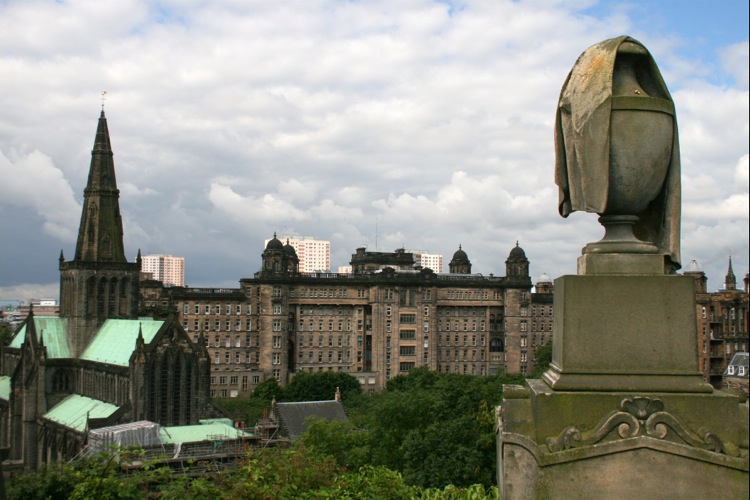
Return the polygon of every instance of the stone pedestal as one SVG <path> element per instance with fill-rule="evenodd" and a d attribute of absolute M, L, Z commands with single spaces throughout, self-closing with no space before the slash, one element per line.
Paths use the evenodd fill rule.
<path fill-rule="evenodd" d="M 664 275 L 662 256 L 626 256 L 639 271 L 632 275 L 616 272 L 618 259 L 609 255 L 584 255 L 578 266 L 587 275 L 565 276 L 555 280 L 553 360 L 542 380 L 528 380 L 525 386 L 505 386 L 498 424 L 498 479 L 502 498 L 748 498 L 748 404 L 732 394 L 716 391 L 703 381 L 699 371 L 693 281 L 690 277 Z"/>
<path fill-rule="evenodd" d="M 713 392 L 712 386 L 703 382 L 699 371 L 694 300 L 694 279 L 686 276 L 564 276 L 555 281 L 554 304 L 554 338 L 552 364 L 543 378 L 554 390 L 598 390 L 690 392 Z"/>

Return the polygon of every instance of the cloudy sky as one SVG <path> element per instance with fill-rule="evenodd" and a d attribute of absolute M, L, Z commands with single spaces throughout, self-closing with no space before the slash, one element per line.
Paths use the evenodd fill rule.
<path fill-rule="evenodd" d="M 553 126 L 558 95 L 566 75 L 581 52 L 594 43 L 626 33 L 642 41 L 653 54 L 677 105 L 682 155 L 683 209 L 683 264 L 698 259 L 708 275 L 710 288 L 720 287 L 731 254 L 739 281 L 748 271 L 748 5 L 746 0 L 703 1 L 487 0 L 277 1 L 1 0 L 0 15 L 0 300 L 57 297 L 59 252 L 72 258 L 102 90 L 108 91 L 105 106 L 114 151 L 128 253 L 169 253 L 186 257 L 186 280 L 190 286 L 233 286 L 259 269 L 264 240 L 275 232 L 317 236 L 331 241 L 333 269 L 347 263 L 358 245 L 389 252 L 401 246 L 445 255 L 446 263 L 461 243 L 471 259 L 474 272 L 504 274 L 504 261 L 517 240 L 526 251 L 533 276 L 572 274 L 581 248 L 603 234 L 595 215 L 577 213 L 564 220 L 557 214 L 557 190 L 553 178 Z"/>

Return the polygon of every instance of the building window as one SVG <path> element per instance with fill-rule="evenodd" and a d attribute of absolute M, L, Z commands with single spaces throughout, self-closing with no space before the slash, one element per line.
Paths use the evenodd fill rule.
<path fill-rule="evenodd" d="M 279 353 L 273 353 L 272 358 L 272 362 L 274 365 L 278 365 L 281 364 L 281 354 Z"/>
<path fill-rule="evenodd" d="M 399 367 L 400 371 L 403 372 L 407 372 L 411 370 L 415 366 L 415 362 L 400 362 Z"/>
<path fill-rule="evenodd" d="M 280 348 L 281 348 L 281 336 L 273 336 L 272 343 L 272 347 L 277 349 Z"/>
<path fill-rule="evenodd" d="M 280 381 L 281 377 L 281 373 L 280 369 L 274 369 L 273 372 L 273 377 L 278 381 Z"/>
<path fill-rule="evenodd" d="M 403 340 L 414 340 L 416 337 L 416 330 L 410 329 L 406 329 L 408 330 L 400 330 L 399 334 L 399 338 Z"/>
<path fill-rule="evenodd" d="M 399 354 L 402 356 L 413 356 L 416 354 L 415 351 L 415 346 L 400 346 L 399 350 Z"/>
<path fill-rule="evenodd" d="M 414 314 L 401 314 L 400 317 L 400 323 L 405 324 L 415 324 L 416 322 L 416 315 Z"/>

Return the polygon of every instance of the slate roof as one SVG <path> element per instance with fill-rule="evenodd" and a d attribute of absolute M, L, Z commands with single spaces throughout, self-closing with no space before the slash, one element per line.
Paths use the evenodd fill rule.
<path fill-rule="evenodd" d="M 110 319 L 105 322 L 82 354 L 81 359 L 123 366 L 128 366 L 130 357 L 135 349 L 136 342 L 140 329 L 146 344 L 150 343 L 163 325 L 164 321 L 155 320 L 148 318 L 133 320 Z"/>
<path fill-rule="evenodd" d="M 115 405 L 98 400 L 74 394 L 67 397 L 46 413 L 42 417 L 81 433 L 85 431 L 87 418 L 107 418 L 120 408 Z"/>
<path fill-rule="evenodd" d="M 750 354 L 746 352 L 739 352 L 734 354 L 723 374 L 724 376 L 743 377 L 747 378 L 750 377 Z"/>
<path fill-rule="evenodd" d="M 308 417 L 313 416 L 326 420 L 330 422 L 335 420 L 344 421 L 348 420 L 341 401 L 331 400 L 329 401 L 295 402 L 281 403 L 276 403 L 277 413 L 281 424 L 286 431 L 287 436 L 292 439 L 298 437 L 305 432 L 307 428 L 306 421 Z"/>
<path fill-rule="evenodd" d="M 33 316 L 35 329 L 38 336 L 43 337 L 43 342 L 47 349 L 47 355 L 49 359 L 66 358 L 71 358 L 68 340 L 67 321 L 59 317 L 37 316 Z M 15 348 L 20 349 L 23 345 L 26 336 L 27 324 L 24 324 L 11 341 L 9 346 Z"/>

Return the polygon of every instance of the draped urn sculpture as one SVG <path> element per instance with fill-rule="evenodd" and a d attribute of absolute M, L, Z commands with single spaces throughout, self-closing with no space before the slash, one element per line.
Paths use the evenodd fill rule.
<path fill-rule="evenodd" d="M 557 157 L 556 182 L 560 189 L 559 212 L 564 217 L 577 210 L 598 213 L 606 234 L 601 241 L 588 244 L 582 253 L 627 253 L 664 254 L 666 272 L 679 268 L 680 171 L 678 137 L 673 101 L 652 57 L 641 43 L 629 37 L 620 37 L 596 44 L 582 54 L 571 71 L 561 91 L 558 108 L 555 139 Z"/>

